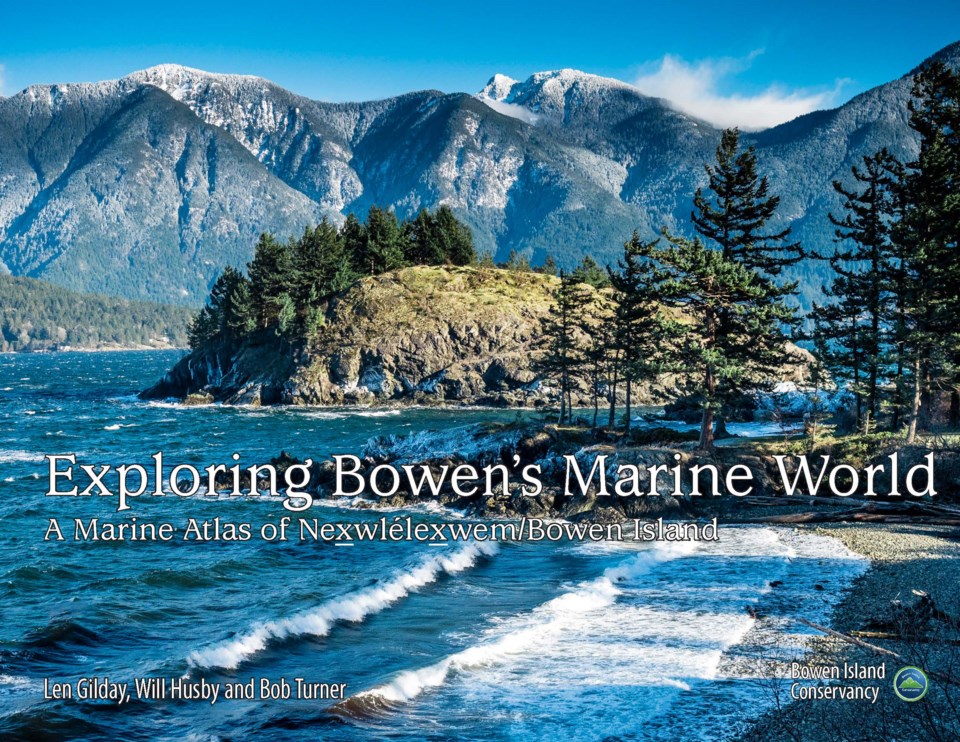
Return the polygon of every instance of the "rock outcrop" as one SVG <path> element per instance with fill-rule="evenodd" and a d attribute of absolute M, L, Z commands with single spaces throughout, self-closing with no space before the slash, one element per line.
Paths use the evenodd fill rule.
<path fill-rule="evenodd" d="M 337 404 L 403 399 L 420 402 L 433 400 L 496 404 L 526 403 L 544 394 L 532 361 L 543 353 L 545 340 L 540 329 L 550 305 L 556 279 L 538 274 L 487 269 L 422 267 L 401 270 L 376 279 L 364 280 L 341 297 L 332 301 L 327 312 L 327 324 L 307 349 L 307 359 L 287 387 L 292 403 Z"/>
<path fill-rule="evenodd" d="M 221 348 L 191 353 L 143 396 L 185 398 L 196 393 L 226 403 L 332 405 L 406 403 L 451 403 L 511 406 L 542 404 L 554 392 L 537 374 L 535 361 L 544 353 L 546 340 L 541 330 L 558 278 L 539 274 L 487 268 L 411 267 L 362 280 L 327 303 L 322 326 L 298 348 L 286 347 L 269 329 L 247 340 L 239 350 Z M 583 388 L 579 401 L 589 401 Z"/>

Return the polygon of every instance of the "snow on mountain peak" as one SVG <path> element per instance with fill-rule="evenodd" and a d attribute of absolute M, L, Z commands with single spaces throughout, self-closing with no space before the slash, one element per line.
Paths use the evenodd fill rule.
<path fill-rule="evenodd" d="M 233 89 L 258 85 L 265 88 L 270 85 L 269 81 L 259 77 L 248 75 L 212 73 L 197 69 L 175 64 L 162 64 L 129 74 L 123 81 L 138 84 L 146 84 L 158 87 L 179 100 L 189 97 L 189 91 L 214 85 Z"/>
<path fill-rule="evenodd" d="M 496 73 L 478 95 L 482 97 L 508 102 L 530 97 L 538 92 L 547 94 L 553 97 L 564 95 L 571 88 L 576 87 L 586 93 L 591 93 L 615 89 L 627 90 L 642 95 L 634 86 L 616 79 L 603 77 L 573 69 L 566 68 L 557 70 L 538 72 L 531 75 L 523 83 L 504 75 Z"/>
<path fill-rule="evenodd" d="M 290 128 L 292 118 L 299 116 L 299 110 L 287 93 L 264 78 L 248 75 L 212 73 L 175 64 L 161 64 L 126 76 L 121 82 L 128 85 L 148 85 L 161 89 L 173 98 L 189 107 L 198 117 L 207 123 L 224 129 L 260 160 L 264 161 L 273 155 L 266 142 L 274 133 Z"/>
<path fill-rule="evenodd" d="M 494 75 L 476 97 L 499 113 L 533 124 L 542 118 L 556 122 L 567 122 L 574 111 L 579 108 L 590 109 L 599 101 L 615 99 L 624 92 L 637 98 L 646 98 L 643 94 L 633 86 L 619 80 L 599 76 L 572 69 L 567 68 L 535 73 L 522 82 L 500 74 Z"/>
<path fill-rule="evenodd" d="M 500 101 L 504 101 L 509 97 L 514 86 L 518 85 L 519 81 L 497 72 L 490 80 L 480 93 L 480 96 L 494 100 Z"/>
<path fill-rule="evenodd" d="M 604 77 L 568 68 L 564 69 L 535 73 L 524 83 L 524 87 L 537 87 L 554 94 L 564 94 L 574 86 L 586 93 L 592 93 L 615 89 L 627 90 L 635 93 L 642 94 L 634 86 L 617 79 Z"/>

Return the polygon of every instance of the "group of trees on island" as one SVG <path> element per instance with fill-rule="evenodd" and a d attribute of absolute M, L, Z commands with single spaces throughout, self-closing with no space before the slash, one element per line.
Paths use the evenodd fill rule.
<path fill-rule="evenodd" d="M 260 237 L 246 275 L 234 267 L 225 268 L 214 283 L 207 303 L 194 318 L 189 329 L 190 347 L 196 349 L 219 345 L 236 346 L 251 334 L 273 327 L 282 338 L 294 339 L 317 327 L 322 320 L 323 301 L 365 276 L 376 275 L 410 265 L 467 265 L 477 262 L 471 231 L 457 219 L 448 206 L 442 206 L 433 213 L 423 209 L 413 220 L 400 222 L 392 211 L 373 206 L 364 223 L 351 213 L 339 228 L 324 218 L 318 226 L 306 228 L 300 239 L 280 241 L 268 233 Z"/>
<path fill-rule="evenodd" d="M 412 265 L 472 265 L 523 272 L 530 271 L 556 275 L 557 265 L 549 255 L 543 265 L 534 269 L 525 257 L 512 251 L 506 261 L 497 265 L 490 254 L 477 255 L 469 227 L 459 221 L 448 206 L 440 206 L 434 213 L 422 209 L 413 220 L 400 222 L 393 211 L 372 206 L 364 223 L 351 213 L 339 228 L 324 218 L 317 227 L 307 227 L 301 237 L 282 242 L 269 234 L 261 235 L 245 273 L 228 265 L 214 281 L 207 303 L 194 317 L 189 326 L 189 345 L 193 350 L 216 347 L 235 348 L 254 333 L 270 328 L 289 341 L 301 338 L 318 328 L 326 300 L 366 276 L 372 276 Z M 578 280 L 599 287 L 608 284 L 608 274 L 588 255 L 571 274 Z"/>
<path fill-rule="evenodd" d="M 691 220 L 696 234 L 692 239 L 663 230 L 661 238 L 645 242 L 634 233 L 617 267 L 606 270 L 611 290 L 594 297 L 585 288 L 583 275 L 562 273 L 546 328 L 551 344 L 541 369 L 560 382 L 560 421 L 571 418 L 572 387 L 577 378 L 593 391 L 595 427 L 600 397 L 609 401 L 609 425 L 614 426 L 619 383 L 626 385 L 626 427 L 630 429 L 630 384 L 671 373 L 702 408 L 699 446 L 707 450 L 713 446 L 715 418 L 725 404 L 761 379 L 774 379 L 787 358 L 787 337 L 813 340 L 823 369 L 854 394 L 858 429 L 870 432 L 883 420 L 892 431 L 906 426 L 910 443 L 931 411 L 938 392 L 950 392 L 950 423 L 960 421 L 960 74 L 934 62 L 915 75 L 909 122 L 919 138 L 919 153 L 914 161 L 902 164 L 884 148 L 852 169 L 853 186 L 835 182 L 846 212 L 832 218 L 839 247 L 828 256 L 791 241 L 789 230 L 768 230 L 779 205 L 766 176 L 760 177 L 753 149 L 740 150 L 738 130 L 724 131 L 714 164 L 706 166 L 708 186 L 696 192 Z M 789 301 L 798 284 L 783 280 L 784 269 L 805 258 L 828 260 L 837 274 L 825 291 L 832 301 L 814 308 L 810 319 L 814 330 L 800 333 L 801 319 Z"/>

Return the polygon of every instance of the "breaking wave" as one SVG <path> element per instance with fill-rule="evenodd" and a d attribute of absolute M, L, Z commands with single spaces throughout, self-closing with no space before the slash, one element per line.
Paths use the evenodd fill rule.
<path fill-rule="evenodd" d="M 264 650 L 271 641 L 279 641 L 302 635 L 326 636 L 337 621 L 358 622 L 381 611 L 416 590 L 434 582 L 444 574 L 456 574 L 472 567 L 482 558 L 493 556 L 500 550 L 496 542 L 478 542 L 465 545 L 450 555 L 440 554 L 423 559 L 420 563 L 407 571 L 399 573 L 379 585 L 358 591 L 324 603 L 314 610 L 288 618 L 265 622 L 239 637 L 216 646 L 192 652 L 186 659 L 191 667 L 234 669 L 252 656 Z"/>
<path fill-rule="evenodd" d="M 601 612 L 614 603 L 621 592 L 619 585 L 635 580 L 656 565 L 688 554 L 696 548 L 695 542 L 681 542 L 652 548 L 633 556 L 606 570 L 600 578 L 585 582 L 536 608 L 529 614 L 515 619 L 520 625 L 490 641 L 473 646 L 449 656 L 431 665 L 415 670 L 402 672 L 389 682 L 348 699 L 341 707 L 349 713 L 364 712 L 411 701 L 425 691 L 443 684 L 451 673 L 468 671 L 509 661 L 512 657 L 542 648 L 545 639 L 566 629 L 580 621 L 585 615 Z"/>

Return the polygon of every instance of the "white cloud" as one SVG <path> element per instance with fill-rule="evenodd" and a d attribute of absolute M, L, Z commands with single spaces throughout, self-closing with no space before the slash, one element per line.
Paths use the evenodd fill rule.
<path fill-rule="evenodd" d="M 738 126 L 745 130 L 759 130 L 785 122 L 812 111 L 834 106 L 847 80 L 838 80 L 832 90 L 789 89 L 779 85 L 772 85 L 757 94 L 723 93 L 723 83 L 745 70 L 763 50 L 757 50 L 744 59 L 706 59 L 691 63 L 670 54 L 652 66 L 633 83 L 645 94 L 667 99 L 679 110 L 723 127 Z"/>
<path fill-rule="evenodd" d="M 7 94 L 5 84 L 6 83 L 5 76 L 5 68 L 3 64 L 0 64 L 0 96 L 4 96 Z"/>
<path fill-rule="evenodd" d="M 532 125 L 536 124 L 539 116 L 525 107 L 521 105 L 509 103 L 480 95 L 478 99 L 492 109 L 504 115 L 515 118 Z"/>

